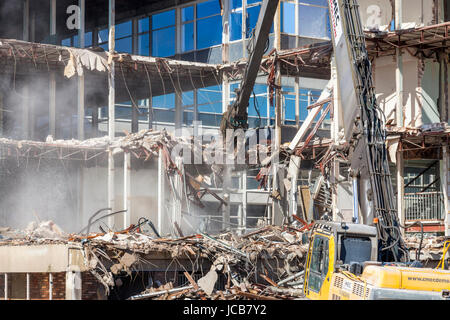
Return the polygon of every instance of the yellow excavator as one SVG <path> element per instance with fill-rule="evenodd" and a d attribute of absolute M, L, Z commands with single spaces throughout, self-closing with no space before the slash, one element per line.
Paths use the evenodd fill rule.
<path fill-rule="evenodd" d="M 412 267 L 410 263 L 392 262 L 382 262 L 378 260 L 379 254 L 377 228 L 372 226 L 341 222 L 317 221 L 312 228 L 304 281 L 304 293 L 307 298 L 317 300 L 437 300 L 450 299 L 450 270 L 444 270 L 444 261 L 450 242 L 446 243 L 442 259 L 437 269 Z"/>
<path fill-rule="evenodd" d="M 350 173 L 353 183 L 353 223 L 325 221 L 316 221 L 310 232 L 310 241 L 304 277 L 304 295 L 310 299 L 355 300 L 411 299 L 434 300 L 450 299 L 450 270 L 444 270 L 446 256 L 450 242 L 445 243 L 443 257 L 436 269 L 422 268 L 420 261 L 410 261 L 410 255 L 402 237 L 401 228 L 406 228 L 399 223 L 389 169 L 386 147 L 385 130 L 381 109 L 378 107 L 372 81 L 372 72 L 356 0 L 328 0 L 330 12 L 330 20 L 341 100 L 341 116 L 343 120 L 344 134 L 349 147 Z"/>

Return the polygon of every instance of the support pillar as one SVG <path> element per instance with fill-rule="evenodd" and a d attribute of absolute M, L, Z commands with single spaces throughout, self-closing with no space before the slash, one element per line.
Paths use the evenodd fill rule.
<path fill-rule="evenodd" d="M 78 140 L 84 140 L 85 136 L 84 128 L 85 108 L 85 78 L 83 74 L 82 76 L 78 76 L 78 89 L 77 108 L 78 114 L 77 120 L 78 118 L 77 124 Z M 80 6 L 79 15 L 79 30 L 78 35 L 80 49 L 85 47 L 85 0 L 79 0 L 79 8 Z"/>
<path fill-rule="evenodd" d="M 448 89 L 448 66 L 447 55 L 444 50 L 438 53 L 439 69 L 439 87 L 438 108 L 441 122 L 448 122 L 448 95 L 445 94 Z"/>
<path fill-rule="evenodd" d="M 8 275 L 6 272 L 4 275 L 4 300 L 8 300 L 9 295 L 8 288 Z"/>
<path fill-rule="evenodd" d="M 163 227 L 164 207 L 164 199 L 165 195 L 164 188 L 165 170 L 163 162 L 163 153 L 162 149 L 159 149 L 158 166 L 158 219 L 157 223 L 158 227 L 158 233 L 163 236 Z"/>
<path fill-rule="evenodd" d="M 3 95 L 1 91 L 0 94 L 0 137 L 3 136 L 4 132 L 4 123 L 3 118 L 4 112 Z"/>
<path fill-rule="evenodd" d="M 113 152 L 112 148 L 109 148 L 108 153 L 108 208 L 112 208 L 112 212 L 116 212 L 115 197 L 115 164 Z M 108 219 L 108 226 L 112 231 L 114 224 L 114 216 L 109 216 Z"/>
<path fill-rule="evenodd" d="M 124 229 L 128 228 L 131 224 L 131 168 L 131 153 L 127 152 L 124 152 L 124 191 L 123 196 L 124 210 L 127 210 L 124 212 L 123 229 Z"/>
<path fill-rule="evenodd" d="M 50 89 L 49 98 L 49 135 L 56 139 L 56 75 L 54 71 L 50 71 L 50 78 L 49 91 Z M 56 37 L 56 0 L 50 0 L 50 38 Z"/>
<path fill-rule="evenodd" d="M 55 36 L 56 34 L 56 0 L 50 0 L 50 36 Z"/>
<path fill-rule="evenodd" d="M 174 174 L 172 178 L 173 178 L 174 192 L 177 194 L 173 194 L 172 207 L 172 217 L 171 222 L 172 224 L 170 228 L 174 236 L 178 236 L 176 230 L 177 232 L 176 223 L 180 228 L 181 226 L 182 203 L 183 193 L 183 183 L 182 178 L 179 174 Z M 176 157 L 175 162 L 176 166 L 180 169 L 182 177 L 184 176 L 184 172 L 183 159 L 182 157 Z M 180 233 L 179 236 L 183 236 Z"/>
<path fill-rule="evenodd" d="M 175 134 L 181 136 L 181 130 L 183 122 L 183 108 L 182 104 L 181 91 L 178 91 L 176 87 L 175 90 Z"/>
<path fill-rule="evenodd" d="M 30 100 L 29 89 L 29 85 L 25 84 L 22 90 L 22 138 L 27 141 L 30 137 L 29 130 L 30 126 L 29 115 L 29 104 Z"/>
<path fill-rule="evenodd" d="M 108 127 L 109 137 L 111 141 L 115 139 L 115 63 L 113 59 L 111 59 L 108 75 L 109 94 L 108 99 L 108 113 L 109 111 Z M 115 186 L 114 175 L 115 167 L 113 151 L 110 147 L 108 155 L 108 207 L 115 211 Z M 109 53 L 111 56 L 114 52 L 115 46 L 115 0 L 109 0 Z M 110 216 L 108 219 L 108 225 L 111 229 L 114 224 L 114 216 Z"/>
<path fill-rule="evenodd" d="M 396 115 L 396 121 L 397 127 L 404 127 L 403 98 L 403 60 L 401 48 L 396 48 L 396 96 L 397 100 Z M 402 30 L 402 0 L 395 0 L 395 30 Z"/>
<path fill-rule="evenodd" d="M 132 103 L 132 109 L 131 128 L 131 132 L 134 133 L 138 132 L 139 130 L 139 118 L 138 105 L 134 105 L 134 103 Z"/>
<path fill-rule="evenodd" d="M 222 205 L 222 230 L 229 230 L 230 226 L 231 210 L 230 211 L 231 203 L 231 192 L 230 188 L 231 184 L 231 171 L 227 167 L 226 171 L 227 170 L 225 175 L 223 179 L 223 200 L 228 204 L 226 205 Z"/>
<path fill-rule="evenodd" d="M 152 97 L 150 96 L 148 100 L 147 98 L 148 110 L 148 118 L 149 124 L 148 128 L 150 129 L 153 129 L 153 108 Z"/>
<path fill-rule="evenodd" d="M 95 105 L 92 109 L 92 128 L 91 126 L 92 134 L 92 138 L 94 137 L 98 137 L 99 129 L 99 108 L 96 106 Z"/>
<path fill-rule="evenodd" d="M 340 95 L 339 84 L 337 78 L 337 71 L 335 59 L 333 56 L 331 63 L 331 77 L 333 85 L 333 104 L 331 114 L 332 114 L 331 125 L 331 138 L 336 146 L 339 144 L 339 131 L 340 117 L 341 113 L 338 111 L 341 110 L 340 99 Z M 339 221 L 338 212 L 339 211 L 338 204 L 338 186 L 340 175 L 340 163 L 335 159 L 332 164 L 332 205 L 332 211 L 333 221 Z"/>
<path fill-rule="evenodd" d="M 50 71 L 49 90 L 49 135 L 56 139 L 56 75 L 54 71 Z"/>
<path fill-rule="evenodd" d="M 289 218 L 290 220 L 292 216 L 297 215 L 298 201 L 297 202 L 298 188 L 298 175 L 300 170 L 301 158 L 293 155 L 291 158 L 289 166 L 288 175 L 289 180 L 290 178 L 291 187 L 289 191 L 289 200 L 290 198 L 289 205 Z"/>
<path fill-rule="evenodd" d="M 242 174 L 242 220 L 241 224 L 242 230 L 245 230 L 247 227 L 247 180 L 247 171 L 244 170 Z"/>
<path fill-rule="evenodd" d="M 49 300 L 53 300 L 53 277 L 52 273 L 49 273 Z"/>
<path fill-rule="evenodd" d="M 23 40 L 25 41 L 29 41 L 30 19 L 30 0 L 24 0 L 23 3 Z"/>
<path fill-rule="evenodd" d="M 282 109 L 281 103 L 282 99 L 281 98 L 281 89 L 281 76 L 280 63 L 278 60 L 276 68 L 275 83 L 277 86 L 275 93 L 275 130 L 274 134 L 275 138 L 275 152 L 278 152 L 281 145 L 281 107 Z M 276 50 L 279 51 L 281 50 L 281 43 L 280 4 L 279 3 L 276 13 L 275 12 L 274 25 L 275 41 L 274 45 Z M 272 199 L 272 224 L 278 224 L 283 221 L 283 214 L 279 200 Z M 282 182 L 278 182 L 278 176 L 279 164 L 273 164 L 273 173 L 272 188 L 273 192 L 279 191 L 279 184 L 281 186 Z"/>
<path fill-rule="evenodd" d="M 30 300 L 30 273 L 27 273 L 26 276 L 26 300 Z"/>
<path fill-rule="evenodd" d="M 405 225 L 405 220 L 404 189 L 404 159 L 402 151 L 397 151 L 396 171 L 397 179 L 397 210 L 399 221 L 401 225 Z M 401 231 L 404 236 L 405 231 L 404 228 L 400 228 Z"/>
<path fill-rule="evenodd" d="M 295 119 L 296 125 L 299 130 L 300 126 L 300 88 L 299 77 L 295 77 L 294 89 L 295 93 Z"/>
<path fill-rule="evenodd" d="M 66 290 L 65 299 L 68 300 L 82 300 L 82 281 L 81 272 L 72 270 L 70 270 L 66 272 Z"/>

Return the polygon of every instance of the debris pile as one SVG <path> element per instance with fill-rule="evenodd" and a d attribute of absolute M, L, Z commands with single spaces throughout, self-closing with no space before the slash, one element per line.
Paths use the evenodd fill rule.
<path fill-rule="evenodd" d="M 444 248 L 445 241 L 450 239 L 444 236 L 436 236 L 424 234 L 424 239 L 420 245 L 421 239 L 420 235 L 418 236 L 408 236 L 404 237 L 406 245 L 410 252 L 414 252 L 418 251 L 420 246 L 421 246 L 421 258 L 436 258 L 442 256 Z M 423 253 L 424 257 L 422 257 Z"/>
<path fill-rule="evenodd" d="M 115 279 L 115 275 L 137 271 L 145 261 L 151 262 L 150 256 L 159 253 L 167 254 L 174 263 L 179 264 L 180 270 L 184 268 L 180 260 L 185 259 L 192 261 L 208 261 L 209 270 L 202 270 L 202 276 L 197 282 L 185 271 L 185 275 L 190 285 L 174 288 L 170 282 L 158 288 L 150 288 L 130 299 L 286 299 L 294 299 L 302 296 L 301 283 L 298 279 L 302 276 L 307 253 L 307 245 L 302 242 L 303 233 L 289 230 L 283 227 L 267 226 L 242 236 L 230 232 L 214 236 L 201 234 L 176 239 L 168 238 L 152 238 L 151 236 L 135 232 L 129 233 L 109 233 L 100 235 L 84 242 L 86 264 L 94 276 L 109 290 L 111 286 L 120 285 Z M 216 285 L 220 274 L 226 279 L 224 289 L 218 290 Z"/>
<path fill-rule="evenodd" d="M 0 228 L 0 245 L 22 245 L 37 244 L 60 243 L 66 243 L 68 240 L 68 236 L 57 224 L 52 221 L 36 222 L 34 221 L 29 223 L 25 229 L 19 230 L 12 229 L 8 227 Z"/>

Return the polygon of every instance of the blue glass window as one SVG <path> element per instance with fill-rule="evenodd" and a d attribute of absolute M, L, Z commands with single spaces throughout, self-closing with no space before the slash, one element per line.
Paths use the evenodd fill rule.
<path fill-rule="evenodd" d="M 324 6 L 326 6 L 324 7 L 328 6 L 327 0 L 302 0 L 298 1 L 301 3 L 317 5 Z"/>
<path fill-rule="evenodd" d="M 222 114 L 222 86 L 212 86 L 204 88 L 197 90 L 198 108 L 198 112 Z"/>
<path fill-rule="evenodd" d="M 182 100 L 183 106 L 187 106 L 195 104 L 194 103 L 194 93 L 193 91 L 189 91 L 187 92 L 182 92 Z"/>
<path fill-rule="evenodd" d="M 219 15 L 208 18 L 202 19 L 197 21 L 197 49 L 201 49 L 210 47 L 216 45 L 221 44 L 222 36 L 222 19 L 220 15 Z"/>
<path fill-rule="evenodd" d="M 255 84 L 254 88 L 254 92 L 256 96 L 256 101 L 253 92 L 249 101 L 248 111 L 248 115 L 251 116 L 258 117 L 258 113 L 259 111 L 259 116 L 263 117 L 267 117 L 267 85 L 259 84 Z"/>
<path fill-rule="evenodd" d="M 231 2 L 231 8 L 234 9 L 241 8 L 242 6 L 242 0 L 230 0 Z"/>
<path fill-rule="evenodd" d="M 107 27 L 106 29 L 100 30 L 98 33 L 98 42 L 99 44 L 103 43 L 107 43 L 108 41 L 108 35 L 109 33 Z"/>
<path fill-rule="evenodd" d="M 123 23 L 121 23 L 116 25 L 115 30 L 115 38 L 118 39 L 130 36 L 132 35 L 132 24 L 131 20 Z"/>
<path fill-rule="evenodd" d="M 91 47 L 93 44 L 93 34 L 92 32 L 88 32 L 86 33 L 85 34 L 85 47 Z"/>
<path fill-rule="evenodd" d="M 242 39 L 242 9 L 231 13 L 230 16 L 230 41 L 238 40 Z"/>
<path fill-rule="evenodd" d="M 157 96 L 152 97 L 152 107 L 154 108 L 167 109 L 173 109 L 175 106 L 175 93 L 165 95 Z"/>
<path fill-rule="evenodd" d="M 182 41 L 182 48 L 181 48 L 183 52 L 194 50 L 194 24 L 192 23 L 189 23 L 182 25 L 181 35 Z"/>
<path fill-rule="evenodd" d="M 182 22 L 194 21 L 194 8 L 193 6 L 189 6 L 189 7 L 182 8 L 181 13 Z"/>
<path fill-rule="evenodd" d="M 329 38 L 328 15 L 328 9 L 324 8 L 311 6 L 299 5 L 299 35 L 307 37 L 318 38 Z"/>
<path fill-rule="evenodd" d="M 152 28 L 153 30 L 167 27 L 175 25 L 175 10 L 169 10 L 152 16 Z"/>
<path fill-rule="evenodd" d="M 115 49 L 117 52 L 126 53 L 132 54 L 132 39 L 131 37 L 127 37 L 119 40 L 116 40 L 115 45 Z"/>
<path fill-rule="evenodd" d="M 149 32 L 149 19 L 147 16 L 146 18 L 140 19 L 138 22 L 138 33 L 142 33 Z"/>
<path fill-rule="evenodd" d="M 281 31 L 285 33 L 295 34 L 295 4 L 286 2 L 282 2 L 281 11 Z"/>
<path fill-rule="evenodd" d="M 149 34 L 147 33 L 138 36 L 138 45 L 137 43 L 138 49 L 138 55 L 144 56 L 148 56 L 149 54 Z"/>
<path fill-rule="evenodd" d="M 202 18 L 217 14 L 220 14 L 220 5 L 218 0 L 211 0 L 197 4 L 197 18 Z"/>
<path fill-rule="evenodd" d="M 152 97 L 152 104 L 153 110 L 154 120 L 160 122 L 165 122 L 174 123 L 175 119 L 175 111 L 174 113 L 175 105 L 175 93 Z"/>
<path fill-rule="evenodd" d="M 175 10 L 170 10 L 152 16 L 152 56 L 159 57 L 164 57 L 171 56 L 175 54 L 176 39 L 175 22 Z"/>
<path fill-rule="evenodd" d="M 247 8 L 247 17 L 246 21 L 247 33 L 247 38 L 250 38 L 253 30 L 256 26 L 258 19 L 261 6 L 256 6 Z"/>
<path fill-rule="evenodd" d="M 70 47 L 71 45 L 71 38 L 66 38 L 68 39 L 64 39 L 61 41 L 61 45 L 64 46 Z"/>
<path fill-rule="evenodd" d="M 152 36 L 152 56 L 159 57 L 164 57 L 171 56 L 175 54 L 175 27 L 170 27 L 163 29 L 153 31 Z"/>

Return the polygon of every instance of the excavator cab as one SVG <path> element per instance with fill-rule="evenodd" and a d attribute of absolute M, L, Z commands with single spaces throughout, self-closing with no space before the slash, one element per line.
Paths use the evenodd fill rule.
<path fill-rule="evenodd" d="M 319 221 L 314 224 L 311 234 L 307 260 L 305 272 L 304 293 L 307 298 L 324 300 L 329 299 L 330 286 L 333 274 L 335 271 L 344 269 L 357 275 L 362 273 L 363 264 L 368 261 L 376 261 L 377 257 L 377 232 L 375 227 L 365 225 L 323 221 Z"/>

